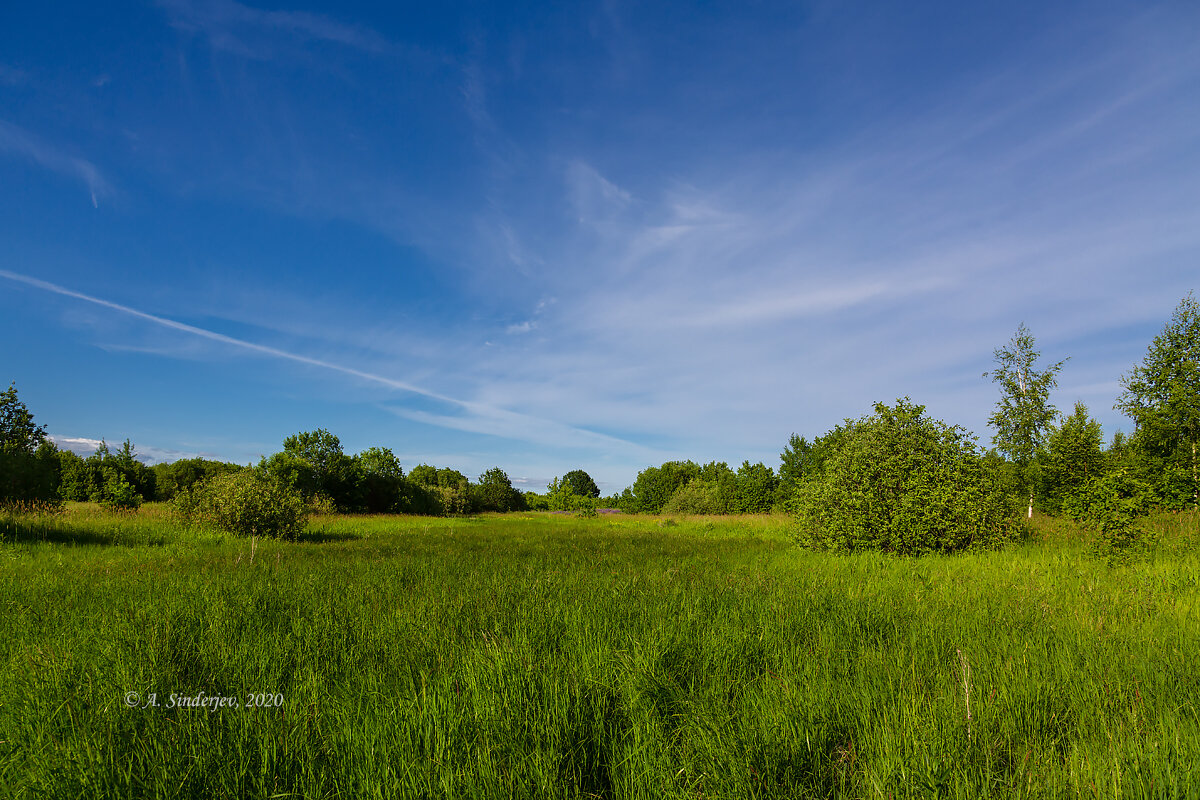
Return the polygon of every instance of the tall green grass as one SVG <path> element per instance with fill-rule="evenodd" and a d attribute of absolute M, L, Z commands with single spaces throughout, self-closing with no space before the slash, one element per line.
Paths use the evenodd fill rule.
<path fill-rule="evenodd" d="M 25 797 L 1192 797 L 1200 790 L 1200 561 L 1196 515 L 1161 518 L 1159 545 L 1126 565 L 1092 557 L 1086 533 L 1046 520 L 1032 541 L 1005 551 L 923 559 L 815 554 L 791 546 L 781 518 L 661 520 L 635 517 L 568 518 L 533 514 L 476 518 L 319 517 L 299 543 L 249 542 L 180 526 L 161 508 L 119 516 L 77 505 L 58 517 L 0 519 L 0 792 Z M 166 707 L 170 694 L 214 696 L 283 695 L 279 708 L 202 710 Z M 129 708 L 126 693 L 157 697 L 160 708 Z"/>

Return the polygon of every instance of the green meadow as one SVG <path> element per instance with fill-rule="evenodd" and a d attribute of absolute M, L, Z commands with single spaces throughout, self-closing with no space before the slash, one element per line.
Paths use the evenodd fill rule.
<path fill-rule="evenodd" d="M 1093 556 L 1089 535 L 1063 522 L 1040 520 L 1031 539 L 1000 551 L 914 558 L 818 553 L 794 546 L 784 516 L 681 518 L 515 514 L 446 519 L 388 516 L 317 516 L 299 541 L 248 540 L 184 526 L 153 503 L 135 514 L 110 514 L 82 503 L 52 517 L 0 515 L 0 794 L 28 798 L 367 798 L 1198 797 L 1200 788 L 1200 516 L 1157 516 L 1154 544 L 1123 563 Z"/>

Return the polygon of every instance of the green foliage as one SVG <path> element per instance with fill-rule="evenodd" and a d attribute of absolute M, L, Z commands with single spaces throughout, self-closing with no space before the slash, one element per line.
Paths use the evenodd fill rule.
<path fill-rule="evenodd" d="M 66 450 L 61 450 L 56 454 L 59 461 L 60 485 L 60 495 L 64 500 L 86 502 L 99 491 L 99 470 L 95 469 L 93 464 L 73 452 Z"/>
<path fill-rule="evenodd" d="M 505 512 L 521 510 L 525 507 L 523 495 L 512 487 L 509 477 L 500 467 L 494 467 L 481 474 L 478 484 L 472 487 L 474 498 L 473 506 L 480 511 Z"/>
<path fill-rule="evenodd" d="M 33 420 L 33 416 L 23 402 L 19 400 L 18 394 L 14 382 L 8 389 L 0 393 L 0 453 L 23 453 L 31 455 L 46 441 L 46 427 L 36 425 Z"/>
<path fill-rule="evenodd" d="M 127 479 L 121 471 L 111 466 L 103 466 L 101 473 L 103 479 L 98 490 L 93 496 L 93 500 L 110 511 L 135 511 L 141 506 L 143 499 L 141 495 Z"/>
<path fill-rule="evenodd" d="M 298 433 L 285 439 L 282 453 L 276 454 L 260 465 L 267 473 L 298 491 L 306 499 L 321 493 L 332 499 L 340 510 L 351 510 L 360 506 L 360 499 L 356 495 L 358 484 L 357 462 L 344 454 L 339 438 L 322 428 L 314 431 Z"/>
<path fill-rule="evenodd" d="M 1186 442 L 1177 442 L 1174 450 L 1165 450 L 1148 431 L 1138 428 L 1133 435 L 1127 437 L 1118 432 L 1105 454 L 1105 469 L 1111 471 L 1124 471 L 1149 487 L 1152 498 L 1151 506 L 1165 510 L 1177 511 L 1192 506 L 1194 487 L 1190 470 L 1190 456 Z"/>
<path fill-rule="evenodd" d="M 371 447 L 353 457 L 354 466 L 351 472 L 358 478 L 354 493 L 355 507 L 370 513 L 392 513 L 408 510 L 406 483 L 402 466 L 389 448 Z"/>
<path fill-rule="evenodd" d="M 772 469 L 761 463 L 751 464 L 746 460 L 736 472 L 735 493 L 728 510 L 734 513 L 768 513 L 774 504 L 779 481 Z"/>
<path fill-rule="evenodd" d="M 429 465 L 421 464 L 413 468 L 408 475 L 411 485 L 409 513 L 423 513 L 461 515 L 470 513 L 473 508 L 472 488 L 466 476 L 456 470 L 449 468 L 438 469 Z M 429 509 L 424 512 L 421 508 Z"/>
<path fill-rule="evenodd" d="M 725 512 L 725 507 L 719 495 L 719 489 L 715 483 L 695 480 L 682 486 L 670 497 L 661 510 L 662 514 L 683 514 L 706 515 L 720 514 Z"/>
<path fill-rule="evenodd" d="M 438 484 L 438 472 L 435 467 L 425 464 L 420 464 L 412 468 L 409 474 L 409 480 L 419 485 L 427 487 L 436 487 Z"/>
<path fill-rule="evenodd" d="M 608 496 L 600 499 L 599 503 L 601 507 L 606 508 L 619 510 L 625 513 L 637 513 L 638 507 L 636 498 L 633 494 L 631 488 L 627 487 L 621 493 Z"/>
<path fill-rule="evenodd" d="M 1071 499 L 1083 492 L 1086 485 L 1103 474 L 1106 464 L 1103 448 L 1103 435 L 1100 423 L 1089 416 L 1084 403 L 1076 403 L 1073 414 L 1051 429 L 1047 442 L 1044 460 L 1040 471 L 1041 491 L 1047 513 L 1058 514 Z"/>
<path fill-rule="evenodd" d="M 1084 490 L 1073 498 L 1068 510 L 1097 534 L 1095 551 L 1113 561 L 1128 559 L 1135 548 L 1146 543 L 1148 530 L 1141 520 L 1155 504 L 1156 496 L 1152 486 L 1127 470 L 1117 469 L 1088 481 Z"/>
<path fill-rule="evenodd" d="M 139 461 L 132 443 L 127 438 L 120 449 L 114 453 L 103 439 L 92 455 L 85 459 L 67 451 L 61 451 L 54 454 L 58 464 L 60 497 L 67 500 L 96 502 L 109 507 L 131 510 L 139 506 L 143 500 L 155 498 L 157 491 L 157 472 Z M 129 493 L 137 495 L 136 500 Z"/>
<path fill-rule="evenodd" d="M 174 506 L 184 518 L 203 522 L 239 536 L 293 539 L 302 532 L 307 521 L 308 511 L 303 497 L 293 488 L 254 470 L 245 470 L 215 476 L 176 495 Z"/>
<path fill-rule="evenodd" d="M 797 500 L 798 540 L 811 547 L 845 550 L 877 549 L 902 554 L 917 554 L 930 551 L 952 552 L 975 547 L 993 547 L 1014 538 L 1018 531 L 1008 496 L 994 472 L 987 468 L 974 440 L 960 428 L 923 417 L 924 408 L 904 398 L 893 407 L 877 402 L 874 415 L 848 422 L 819 475 L 801 485 Z"/>
<path fill-rule="evenodd" d="M 56 504 L 59 499 L 60 469 L 56 447 L 47 439 L 45 426 L 35 425 L 33 416 L 19 399 L 14 383 L 8 389 L 0 393 L 0 505 L 15 504 Z"/>
<path fill-rule="evenodd" d="M 1152 454 L 1163 460 L 1187 465 L 1190 476 L 1191 501 L 1195 508 L 1200 508 L 1200 350 L 1200 304 L 1191 293 L 1178 305 L 1170 322 L 1151 344 L 1141 364 L 1135 367 L 1121 381 L 1124 391 L 1115 407 L 1130 417 L 1137 425 L 1140 442 Z"/>
<path fill-rule="evenodd" d="M 562 477 L 562 481 L 570 486 L 573 492 L 580 497 L 600 498 L 600 490 L 595 482 L 588 473 L 580 469 L 576 469 L 568 472 Z"/>
<path fill-rule="evenodd" d="M 151 468 L 156 478 L 156 499 L 169 501 L 179 492 L 190 488 L 200 482 L 216 475 L 239 471 L 246 468 L 241 465 L 196 457 L 167 463 L 157 464 Z"/>
<path fill-rule="evenodd" d="M 814 470 L 812 462 L 813 445 L 808 442 L 806 438 L 793 433 L 790 438 L 788 444 L 780 455 L 779 484 L 780 495 L 784 498 L 789 497 L 798 489 L 799 485 Z"/>
<path fill-rule="evenodd" d="M 581 518 L 592 518 L 598 516 L 596 498 L 589 496 L 579 497 L 576 513 L 576 517 Z"/>
<path fill-rule="evenodd" d="M 547 502 L 550 511 L 575 511 L 579 509 L 582 497 L 574 492 L 572 486 L 556 476 L 547 486 Z"/>
<path fill-rule="evenodd" d="M 550 510 L 549 499 L 547 495 L 538 493 L 533 491 L 524 491 L 523 496 L 526 509 L 532 511 L 546 511 Z"/>
<path fill-rule="evenodd" d="M 830 453 L 837 448 L 841 439 L 845 432 L 843 427 L 839 425 L 810 443 L 804 438 L 793 434 L 781 457 L 779 480 L 776 490 L 775 505 L 792 514 L 797 512 L 796 500 L 798 492 L 802 484 L 820 474 L 824 464 Z"/>
<path fill-rule="evenodd" d="M 698 465 L 690 461 L 665 463 L 659 467 L 648 467 L 639 473 L 632 488 L 632 493 L 636 499 L 638 511 L 653 514 L 660 513 L 664 505 L 677 490 L 698 477 L 700 470 Z"/>
<path fill-rule="evenodd" d="M 1039 369 L 1036 365 L 1041 353 L 1035 349 L 1035 339 L 1022 322 L 1011 342 L 994 351 L 996 367 L 990 374 L 992 381 L 1000 385 L 1001 397 L 996 406 L 996 410 L 989 418 L 989 424 L 996 429 L 994 444 L 1014 462 L 1019 483 L 1023 491 L 1029 494 L 1032 514 L 1032 491 L 1034 483 L 1034 459 L 1059 412 L 1049 402 L 1049 393 L 1057 384 L 1056 377 L 1067 359 Z"/>

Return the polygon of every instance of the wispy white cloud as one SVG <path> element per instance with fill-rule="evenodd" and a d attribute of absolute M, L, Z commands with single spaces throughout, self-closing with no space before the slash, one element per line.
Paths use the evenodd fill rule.
<path fill-rule="evenodd" d="M 98 168 L 88 160 L 68 154 L 61 149 L 43 140 L 22 128 L 0 119 L 0 151 L 28 158 L 43 167 L 59 174 L 82 181 L 88 189 L 93 205 L 98 207 L 98 198 L 111 194 L 111 187 Z"/>
<path fill-rule="evenodd" d="M 169 329 L 263 356 L 331 371 L 360 380 L 449 405 L 458 409 L 459 415 L 436 414 L 420 410 L 388 408 L 392 412 L 416 421 L 448 428 L 528 441 L 542 442 L 570 440 L 579 446 L 637 448 L 631 443 L 545 418 L 536 418 L 476 402 L 459 399 L 378 374 L 252 342 L 172 320 L 79 292 L 42 280 L 0 269 L 0 277 L 51 293 L 89 303 Z"/>
<path fill-rule="evenodd" d="M 71 437 L 51 434 L 47 437 L 57 446 L 61 449 L 70 451 L 83 456 L 88 456 L 94 453 L 103 441 L 99 439 L 95 439 L 79 437 Z"/>
<path fill-rule="evenodd" d="M 146 446 L 134 444 L 135 459 L 147 465 L 172 462 L 183 459 L 205 458 L 219 461 L 219 457 L 212 453 Z M 103 444 L 107 443 L 111 451 L 117 449 L 121 445 L 99 439 L 50 434 L 48 438 L 62 450 L 66 450 L 85 457 L 90 456 Z"/>
<path fill-rule="evenodd" d="M 625 209 L 633 199 L 631 193 L 621 188 L 603 176 L 593 166 L 576 158 L 567 165 L 565 175 L 567 190 L 567 197 L 575 211 L 579 222 L 593 224 L 610 220 Z"/>
<path fill-rule="evenodd" d="M 327 16 L 308 12 L 265 10 L 229 0 L 159 0 L 159 4 L 169 15 L 172 25 L 184 31 L 200 33 L 208 38 L 213 47 L 253 59 L 271 58 L 276 55 L 276 44 L 263 38 L 264 33 L 280 36 L 299 44 L 310 42 L 329 42 L 369 52 L 379 52 L 387 48 L 386 40 L 377 33 L 365 27 L 343 23 Z"/>

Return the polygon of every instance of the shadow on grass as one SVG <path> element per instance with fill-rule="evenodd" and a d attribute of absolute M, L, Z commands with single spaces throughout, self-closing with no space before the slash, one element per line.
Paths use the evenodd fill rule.
<path fill-rule="evenodd" d="M 343 542 L 359 540 L 364 538 L 361 534 L 349 532 L 338 532 L 321 529 L 316 530 L 307 530 L 299 534 L 293 539 L 289 540 L 298 543 L 309 543 L 313 544 Z"/>
<path fill-rule="evenodd" d="M 0 517 L 0 541 L 15 543 L 48 543 L 68 545 L 117 546 L 164 546 L 167 540 L 165 536 L 119 530 L 101 531 L 51 518 L 37 517 Z"/>

